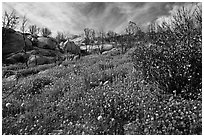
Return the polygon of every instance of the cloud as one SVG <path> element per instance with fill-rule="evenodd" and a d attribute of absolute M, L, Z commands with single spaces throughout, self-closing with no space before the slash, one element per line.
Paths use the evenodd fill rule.
<path fill-rule="evenodd" d="M 169 9 L 169 14 L 168 16 L 162 15 L 164 16 L 161 16 L 155 20 L 156 23 L 161 24 L 163 23 L 161 22 L 166 22 L 171 24 L 172 20 L 173 20 L 173 16 L 176 15 L 178 10 L 182 10 L 182 12 L 184 7 L 184 11 L 188 11 L 189 13 L 186 14 L 190 15 L 194 14 L 195 10 L 198 10 L 198 8 L 202 9 L 202 3 L 195 3 L 197 4 L 193 3 L 186 3 L 182 5 L 173 5 L 171 9 L 170 11 Z"/>
<path fill-rule="evenodd" d="M 83 2 L 74 3 L 66 2 L 68 3 L 62 2 L 51 2 L 47 3 L 39 2 L 38 3 L 32 2 L 18 2 L 14 3 L 8 2 L 10 3 L 3 2 L 3 10 L 10 11 L 14 8 L 20 17 L 26 15 L 29 21 L 29 24 L 35 24 L 40 27 L 47 27 L 51 29 L 54 36 L 57 31 L 74 33 L 75 34 L 79 33 L 83 33 L 83 29 L 86 27 L 92 28 L 98 31 L 105 31 L 112 30 L 118 32 L 123 32 L 125 28 L 130 20 L 136 22 L 143 29 L 147 28 L 147 24 L 156 19 L 163 16 L 167 16 L 171 14 L 171 11 L 177 6 L 185 4 L 183 3 L 142 3 L 134 2 L 136 3 L 114 2 L 108 2 L 104 3 L 100 2 L 91 2 L 93 3 Z"/>

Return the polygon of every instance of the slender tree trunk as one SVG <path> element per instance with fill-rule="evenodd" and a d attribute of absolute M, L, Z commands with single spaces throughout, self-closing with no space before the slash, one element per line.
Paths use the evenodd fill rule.
<path fill-rule="evenodd" d="M 26 49 L 27 47 L 25 36 L 25 34 L 23 34 L 24 46 L 24 52 L 26 58 L 26 52 L 28 50 Z M 28 68 L 27 58 L 25 61 L 26 68 L 27 67 Z"/>

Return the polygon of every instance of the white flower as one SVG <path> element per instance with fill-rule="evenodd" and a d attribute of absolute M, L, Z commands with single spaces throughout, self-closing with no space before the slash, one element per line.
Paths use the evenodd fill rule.
<path fill-rule="evenodd" d="M 101 114 L 100 117 L 99 115 L 97 119 L 99 120 L 103 119 L 102 118 Z"/>
<path fill-rule="evenodd" d="M 11 103 L 6 103 L 6 106 L 7 108 L 11 106 Z"/>

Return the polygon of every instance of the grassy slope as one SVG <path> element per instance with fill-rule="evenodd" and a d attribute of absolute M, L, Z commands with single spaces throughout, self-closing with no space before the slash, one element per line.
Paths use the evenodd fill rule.
<path fill-rule="evenodd" d="M 167 95 L 161 93 L 156 84 L 149 84 L 142 80 L 139 72 L 134 72 L 131 60 L 131 52 L 124 55 L 111 56 L 99 55 L 91 55 L 83 58 L 77 61 L 64 62 L 62 67 L 56 66 L 43 67 L 42 71 L 36 74 L 26 73 L 30 75 L 22 75 L 17 84 L 14 82 L 7 82 L 3 78 L 3 96 L 14 90 L 15 92 L 8 97 L 2 100 L 3 110 L 2 130 L 4 134 L 201 134 L 202 127 L 201 112 L 201 101 L 191 100 L 185 100 Z M 6 107 L 7 103 L 11 103 L 10 107 Z M 15 83 L 16 87 L 12 87 Z"/>

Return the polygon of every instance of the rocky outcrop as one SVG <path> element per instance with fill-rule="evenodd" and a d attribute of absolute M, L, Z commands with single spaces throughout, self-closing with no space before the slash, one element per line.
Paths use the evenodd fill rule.
<path fill-rule="evenodd" d="M 62 56 L 62 53 L 57 50 L 44 49 L 42 48 L 34 47 L 34 49 L 28 52 L 33 55 L 38 55 L 47 56 L 50 57 L 48 56 L 53 57 L 58 56 Z"/>
<path fill-rule="evenodd" d="M 6 55 L 13 53 L 15 53 L 23 50 L 24 46 L 24 39 L 22 33 L 16 31 L 12 29 L 2 28 L 2 52 L 3 56 Z M 32 44 L 30 40 L 26 37 L 25 38 L 26 48 L 27 46 L 26 50 L 28 50 L 32 49 Z"/>
<path fill-rule="evenodd" d="M 68 40 L 63 43 L 60 43 L 60 48 L 62 48 L 65 53 L 70 52 L 68 53 L 76 54 L 80 55 L 81 54 L 81 50 L 79 46 L 78 46 L 73 42 Z"/>
<path fill-rule="evenodd" d="M 48 49 L 55 50 L 57 46 L 57 42 L 54 38 L 48 37 L 38 37 L 37 40 L 37 47 L 45 49 Z"/>
<path fill-rule="evenodd" d="M 2 48 L 3 52 L 3 63 L 6 64 L 25 63 L 27 62 L 29 66 L 36 65 L 41 65 L 46 64 L 53 63 L 57 61 L 61 61 L 64 59 L 62 54 L 57 48 L 57 43 L 55 39 L 50 37 L 40 37 L 36 35 L 27 34 L 29 33 L 24 34 L 26 42 L 27 47 L 29 46 L 33 48 L 30 48 L 26 49 L 26 54 L 24 51 L 24 42 L 23 35 L 19 32 L 16 31 L 12 29 L 4 29 L 4 27 L 2 31 L 3 35 L 3 44 Z"/>

